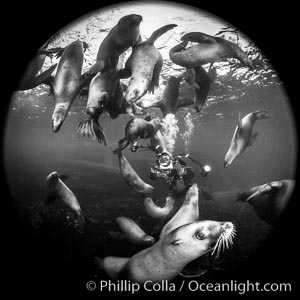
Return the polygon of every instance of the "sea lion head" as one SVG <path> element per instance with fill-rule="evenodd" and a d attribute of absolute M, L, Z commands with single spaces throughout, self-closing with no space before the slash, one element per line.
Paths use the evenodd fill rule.
<path fill-rule="evenodd" d="M 224 160 L 224 168 L 226 168 L 230 166 L 236 157 L 235 153 L 233 152 L 231 148 L 230 148 L 226 154 Z"/>
<path fill-rule="evenodd" d="M 121 18 L 117 23 L 123 26 L 130 25 L 135 26 L 140 24 L 142 20 L 142 16 L 140 15 L 134 14 L 130 14 Z"/>
<path fill-rule="evenodd" d="M 63 104 L 57 104 L 55 108 L 52 117 L 52 131 L 56 133 L 57 132 L 58 132 L 65 120 L 67 116 L 68 112 L 68 111 L 67 107 Z"/>
<path fill-rule="evenodd" d="M 180 253 L 180 255 L 186 259 L 191 260 L 195 259 L 207 253 L 212 251 L 212 255 L 213 254 L 219 255 L 221 250 L 229 248 L 233 243 L 233 237 L 235 236 L 236 232 L 234 224 L 230 222 L 222 222 L 206 220 L 187 224 L 175 229 L 169 233 L 166 237 L 166 242 L 174 248 L 175 253 Z"/>
<path fill-rule="evenodd" d="M 49 187 L 53 186 L 57 183 L 59 179 L 59 175 L 58 172 L 54 171 L 52 172 L 48 175 L 46 180 Z"/>
<path fill-rule="evenodd" d="M 163 127 L 164 123 L 162 119 L 158 117 L 153 119 L 149 122 L 156 128 L 154 129 L 157 129 L 158 130 Z"/>
<path fill-rule="evenodd" d="M 135 102 L 143 96 L 144 96 L 147 90 L 147 88 L 149 85 L 150 80 L 143 77 L 145 76 L 139 75 L 136 76 L 131 78 L 127 89 L 125 94 L 125 98 L 128 103 L 130 103 L 130 104 Z"/>

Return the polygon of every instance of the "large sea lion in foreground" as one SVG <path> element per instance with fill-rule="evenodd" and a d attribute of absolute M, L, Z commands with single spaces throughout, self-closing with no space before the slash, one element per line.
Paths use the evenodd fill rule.
<path fill-rule="evenodd" d="M 185 224 L 191 223 L 199 220 L 199 195 L 198 186 L 195 182 L 189 189 L 187 193 L 184 201 L 180 208 L 172 218 L 162 229 L 160 234 L 160 238 L 163 238 L 165 236 L 174 229 L 179 227 Z"/>
<path fill-rule="evenodd" d="M 187 83 L 194 87 L 195 96 L 194 101 L 194 107 L 197 113 L 199 113 L 205 103 L 210 87 L 211 80 L 210 79 L 208 74 L 205 69 L 201 66 L 198 66 L 194 68 L 190 68 L 187 70 L 185 79 Z"/>
<path fill-rule="evenodd" d="M 128 103 L 134 103 L 139 99 L 148 91 L 154 93 L 154 87 L 159 87 L 159 77 L 162 67 L 163 63 L 163 59 L 158 49 L 154 46 L 154 42 L 163 34 L 178 25 L 172 24 L 162 27 L 154 32 L 148 40 L 143 42 L 139 44 L 134 47 L 132 53 L 126 62 L 125 67 L 120 74 L 124 78 L 131 76 L 129 83 L 125 96 Z"/>
<path fill-rule="evenodd" d="M 105 67 L 109 64 L 112 68 L 116 68 L 118 63 L 119 57 L 122 53 L 128 49 L 141 41 L 140 31 L 139 27 L 142 20 L 142 16 L 134 14 L 130 14 L 125 16 L 120 19 L 116 25 L 112 28 L 108 34 L 104 39 L 100 45 L 97 55 L 96 62 L 87 73 L 95 74 L 101 71 Z"/>
<path fill-rule="evenodd" d="M 49 195 L 47 199 L 47 202 L 51 202 L 57 199 L 66 207 L 75 213 L 78 219 L 81 223 L 85 221 L 85 219 L 82 214 L 81 208 L 76 196 L 74 194 L 66 185 L 61 179 L 59 175 L 56 171 L 50 173 L 47 177 L 47 187 L 49 191 Z"/>
<path fill-rule="evenodd" d="M 83 42 L 79 41 L 74 41 L 64 49 L 64 51 L 60 60 L 53 84 L 53 90 L 55 105 L 54 111 L 52 115 L 52 128 L 53 132 L 57 132 L 61 127 L 67 116 L 69 110 L 74 100 L 78 94 L 80 89 L 81 79 L 81 75 L 83 60 Z"/>
<path fill-rule="evenodd" d="M 253 187 L 246 191 L 238 195 L 237 201 L 243 201 L 248 203 L 252 205 L 260 218 L 272 225 L 276 223 L 283 212 L 287 205 L 291 195 L 294 189 L 295 184 L 295 180 L 282 180 L 278 181 L 275 181 L 265 184 Z"/>
<path fill-rule="evenodd" d="M 253 112 L 246 115 L 243 119 L 239 119 L 238 124 L 234 132 L 229 149 L 225 155 L 224 164 L 225 168 L 231 165 L 235 159 L 243 153 L 247 147 L 251 146 L 255 141 L 257 137 L 258 133 L 252 133 L 253 126 L 256 120 L 264 119 L 269 118 L 269 112 L 262 110 Z"/>
<path fill-rule="evenodd" d="M 170 232 L 151 247 L 145 249 L 139 252 L 130 258 L 108 256 L 103 259 L 96 258 L 95 262 L 99 268 L 103 269 L 112 279 L 126 279 L 142 284 L 149 280 L 153 283 L 160 282 L 163 280 L 171 280 L 177 276 L 184 268 L 188 263 L 205 254 L 217 250 L 217 254 L 223 246 L 232 243 L 232 238 L 235 232 L 234 225 L 230 222 L 219 222 L 218 221 L 199 221 L 183 225 L 175 229 Z"/>
<path fill-rule="evenodd" d="M 137 192 L 143 194 L 149 194 L 153 192 L 154 188 L 150 185 L 146 183 L 140 178 L 132 167 L 127 160 L 122 154 L 120 150 L 118 153 L 119 163 L 121 174 L 126 183 Z"/>
<path fill-rule="evenodd" d="M 123 150 L 133 141 L 138 138 L 145 139 L 153 137 L 157 132 L 163 125 L 163 121 L 159 118 L 155 118 L 151 120 L 150 121 L 150 117 L 145 118 L 147 119 L 135 118 L 131 119 L 126 125 L 125 130 L 125 137 L 118 141 L 119 145 L 113 152 L 115 154 Z"/>
<path fill-rule="evenodd" d="M 167 196 L 166 198 L 165 205 L 162 207 L 157 206 L 150 197 L 146 197 L 144 200 L 144 204 L 146 212 L 149 216 L 156 219 L 160 219 L 168 217 L 170 215 L 174 208 L 174 198 L 170 196 Z"/>
<path fill-rule="evenodd" d="M 192 32 L 184 35 L 181 39 L 183 42 L 175 46 L 169 51 L 169 55 L 171 60 L 178 65 L 188 68 L 195 67 L 206 64 L 224 60 L 228 58 L 234 58 L 240 61 L 241 63 L 250 68 L 252 68 L 252 64 L 247 55 L 241 48 L 234 43 L 223 38 L 219 37 L 211 36 L 204 33 L 198 32 Z M 186 48 L 188 42 L 196 42 L 197 44 L 190 47 Z"/>
<path fill-rule="evenodd" d="M 146 234 L 132 219 L 125 217 L 117 217 L 116 220 L 120 228 L 125 235 L 127 240 L 136 245 L 143 246 L 151 246 L 155 243 L 155 239 L 151 236 Z"/>

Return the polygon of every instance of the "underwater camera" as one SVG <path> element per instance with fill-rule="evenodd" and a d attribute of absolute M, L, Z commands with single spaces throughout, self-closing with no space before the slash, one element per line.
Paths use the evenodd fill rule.
<path fill-rule="evenodd" d="M 130 148 L 132 152 L 137 152 L 138 148 L 139 148 L 138 141 L 134 141 L 134 142 L 131 146 Z"/>
<path fill-rule="evenodd" d="M 201 176 L 203 177 L 207 177 L 210 173 L 211 171 L 211 167 L 208 165 L 204 165 L 202 168 Z"/>

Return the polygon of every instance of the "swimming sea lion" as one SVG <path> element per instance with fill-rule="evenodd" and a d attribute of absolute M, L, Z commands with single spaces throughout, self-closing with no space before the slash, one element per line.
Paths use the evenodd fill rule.
<path fill-rule="evenodd" d="M 69 110 L 74 100 L 78 94 L 80 89 L 80 83 L 81 73 L 83 61 L 83 43 L 80 41 L 75 41 L 68 45 L 65 49 L 59 62 L 58 68 L 55 77 L 53 85 L 53 91 L 54 95 L 55 105 L 54 111 L 52 115 L 52 128 L 53 132 L 57 132 L 61 127 L 67 116 Z"/>
<path fill-rule="evenodd" d="M 187 69 L 186 75 L 185 79 L 187 83 L 194 87 L 195 96 L 194 105 L 196 112 L 199 113 L 205 103 L 210 88 L 210 84 L 211 82 L 209 77 L 207 73 L 203 67 L 202 66 L 198 66 L 196 67 Z"/>
<path fill-rule="evenodd" d="M 76 196 L 74 194 L 66 185 L 60 178 L 60 177 L 56 171 L 50 173 L 47 177 L 47 187 L 49 191 L 49 195 L 47 199 L 47 203 L 53 201 L 57 199 L 68 208 L 72 211 L 75 212 L 76 215 L 79 219 L 84 221 L 84 216 L 83 218 L 81 208 Z"/>
<path fill-rule="evenodd" d="M 45 50 L 47 46 L 50 41 L 48 41 L 39 49 L 36 55 L 31 61 L 27 67 L 19 84 L 17 88 L 18 91 L 31 89 L 45 82 L 51 75 L 55 69 L 57 65 L 57 64 L 52 65 L 50 68 L 41 73 L 42 74 L 37 75 L 38 73 L 42 68 L 44 64 L 46 57 L 46 53 L 40 53 L 40 51 Z"/>
<path fill-rule="evenodd" d="M 120 228 L 125 235 L 127 240 L 136 245 L 143 246 L 150 246 L 154 244 L 155 243 L 155 239 L 151 236 L 146 234 L 132 219 L 125 217 L 117 217 L 116 220 Z"/>
<path fill-rule="evenodd" d="M 147 119 L 135 118 L 131 119 L 126 125 L 125 130 L 125 137 L 118 141 L 119 145 L 113 152 L 115 154 L 123 150 L 133 141 L 138 138 L 140 138 L 145 139 L 150 138 L 156 134 L 159 129 L 163 126 L 163 123 L 160 118 L 155 118 L 149 121 L 148 122 L 149 117 L 145 118 Z"/>
<path fill-rule="evenodd" d="M 147 281 L 152 281 L 152 283 L 160 282 L 163 280 L 171 280 L 177 276 L 184 268 L 188 263 L 203 255 L 212 251 L 219 253 L 221 247 L 232 243 L 232 238 L 235 233 L 234 225 L 230 222 L 219 222 L 206 220 L 190 223 L 179 227 L 170 232 L 151 247 L 145 249 L 139 252 L 130 258 L 116 257 L 105 257 L 104 259 L 96 258 L 95 262 L 99 268 L 103 269 L 112 279 L 127 279 L 139 283 L 144 283 Z"/>
<path fill-rule="evenodd" d="M 120 171 L 123 178 L 128 185 L 133 188 L 136 192 L 144 194 L 149 194 L 153 192 L 154 188 L 150 185 L 146 183 L 140 178 L 132 167 L 127 160 L 122 154 L 120 150 L 118 153 Z"/>
<path fill-rule="evenodd" d="M 234 58 L 240 61 L 241 63 L 250 68 L 253 68 L 252 64 L 247 55 L 241 48 L 234 43 L 223 38 L 219 37 L 211 36 L 204 33 L 198 32 L 192 32 L 184 35 L 181 39 L 183 42 L 175 46 L 169 51 L 169 55 L 171 60 L 178 65 L 188 68 L 194 67 L 223 60 L 229 58 Z M 189 41 L 199 43 L 188 48 L 186 48 Z"/>
<path fill-rule="evenodd" d="M 178 25 L 172 24 L 162 27 L 154 32 L 148 40 L 143 42 L 139 44 L 134 47 L 132 53 L 126 62 L 125 67 L 121 72 L 122 76 L 124 76 L 120 78 L 125 78 L 131 76 L 127 90 L 125 95 L 127 103 L 132 103 L 136 101 L 142 97 L 147 91 L 154 93 L 154 87 L 159 87 L 159 77 L 162 67 L 163 63 L 163 59 L 158 49 L 154 46 L 154 42 L 163 34 Z"/>
<path fill-rule="evenodd" d="M 118 101 L 115 106 L 120 108 L 123 98 L 118 95 L 117 94 L 118 98 L 115 98 L 115 94 L 117 87 L 120 88 L 120 83 L 118 75 L 117 70 L 109 67 L 103 70 L 96 75 L 91 81 L 89 88 L 88 97 L 85 114 L 85 117 L 83 121 L 78 124 L 75 134 L 78 133 L 83 136 L 87 135 L 88 137 L 91 136 L 95 139 L 97 139 L 99 143 L 103 142 L 105 146 L 107 143 L 106 137 L 102 128 L 98 121 L 100 116 L 106 109 L 107 103 Z"/>
<path fill-rule="evenodd" d="M 265 184 L 258 186 L 253 187 L 246 191 L 238 195 L 237 201 L 243 201 L 248 203 L 252 205 L 260 218 L 272 225 L 276 223 L 286 207 L 293 191 L 294 190 L 295 182 L 294 180 L 282 180 L 278 181 L 275 181 Z"/>
<path fill-rule="evenodd" d="M 198 204 L 199 199 L 198 186 L 195 182 L 189 189 L 187 193 L 184 201 L 180 208 L 168 223 L 166 224 L 165 225 L 161 231 L 160 235 L 160 239 L 167 235 L 170 232 L 174 229 L 186 224 L 194 222 L 199 220 L 199 202 Z"/>
<path fill-rule="evenodd" d="M 156 150 L 158 146 L 163 150 L 161 151 L 167 153 L 171 156 L 169 157 L 172 157 L 172 154 L 168 151 L 162 134 L 160 130 L 158 130 L 154 136 L 150 138 L 150 144 L 149 148 L 150 148 L 154 151 Z"/>
<path fill-rule="evenodd" d="M 116 68 L 118 63 L 119 57 L 122 53 L 128 49 L 141 41 L 140 31 L 139 27 L 142 20 L 142 16 L 134 14 L 130 14 L 125 16 L 120 19 L 116 25 L 112 28 L 108 34 L 104 39 L 100 45 L 97 55 L 96 62 L 87 73 L 95 74 L 101 71 L 108 63 L 112 68 Z"/>
<path fill-rule="evenodd" d="M 144 199 L 144 203 L 145 209 L 148 215 L 153 218 L 159 218 L 157 219 L 165 218 L 170 215 L 172 211 L 174 208 L 174 198 L 170 196 L 167 196 L 166 198 L 165 205 L 162 207 L 157 206 L 150 197 L 148 197 Z"/>
<path fill-rule="evenodd" d="M 231 165 L 235 159 L 243 153 L 247 147 L 251 146 L 255 141 L 257 137 L 258 133 L 252 133 L 253 126 L 256 120 L 269 118 L 268 112 L 263 110 L 253 112 L 246 115 L 243 119 L 239 119 L 239 121 L 232 138 L 230 146 L 225 156 L 224 163 L 225 168 Z"/>

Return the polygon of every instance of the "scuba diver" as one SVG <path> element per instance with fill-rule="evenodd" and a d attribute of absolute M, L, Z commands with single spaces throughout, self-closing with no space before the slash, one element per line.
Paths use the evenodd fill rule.
<path fill-rule="evenodd" d="M 154 180 L 160 178 L 164 178 L 169 185 L 171 193 L 175 193 L 177 188 L 177 181 L 182 179 L 186 190 L 192 186 L 192 180 L 194 176 L 194 172 L 192 167 L 187 165 L 183 159 L 183 158 L 187 158 L 201 167 L 201 176 L 206 177 L 211 171 L 211 167 L 208 165 L 204 165 L 199 162 L 193 158 L 188 155 L 190 154 L 184 153 L 180 154 L 173 157 L 168 153 L 163 151 L 163 149 L 158 145 L 155 150 L 157 157 L 157 162 L 156 166 L 152 166 L 150 172 L 150 179 Z"/>

